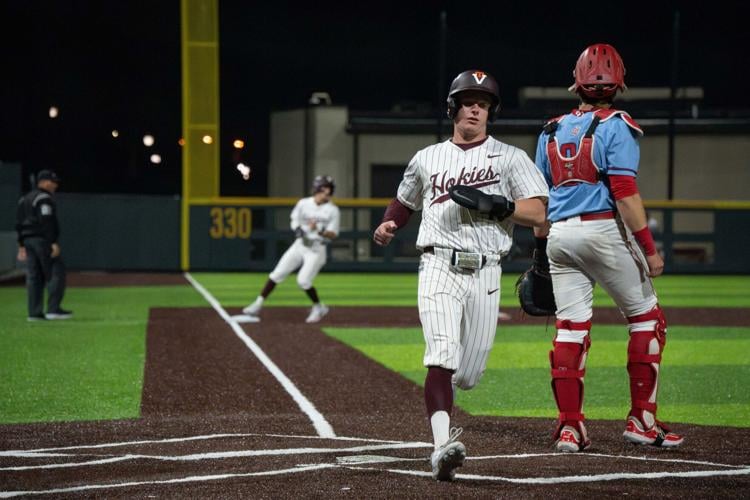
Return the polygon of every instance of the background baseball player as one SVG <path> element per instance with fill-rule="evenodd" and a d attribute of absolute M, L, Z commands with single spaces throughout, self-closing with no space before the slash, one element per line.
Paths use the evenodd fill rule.
<path fill-rule="evenodd" d="M 451 84 L 448 99 L 448 115 L 454 123 L 452 139 L 420 150 L 409 163 L 394 199 L 386 210 L 383 221 L 374 233 L 374 241 L 383 246 L 389 244 L 397 229 L 404 226 L 413 211 L 423 210 L 416 247 L 422 251 L 419 268 L 418 306 L 426 345 L 423 363 L 428 368 L 425 384 L 425 401 L 435 446 L 431 461 L 434 477 L 440 481 L 454 478 L 454 469 L 463 463 L 466 452 L 464 445 L 456 439 L 462 430 L 449 427 L 454 395 L 453 385 L 466 390 L 473 388 L 482 376 L 496 331 L 500 298 L 499 285 L 501 274 L 500 259 L 511 249 L 513 224 L 538 225 L 545 219 L 546 183 L 527 155 L 521 150 L 487 136 L 487 123 L 499 112 L 499 88 L 493 77 L 481 71 L 461 72 Z"/>
<path fill-rule="evenodd" d="M 322 175 L 314 179 L 312 189 L 313 195 L 298 201 L 291 213 L 291 228 L 295 231 L 296 239 L 280 259 L 261 292 L 254 302 L 244 308 L 243 312 L 252 316 L 257 316 L 262 308 L 264 301 L 273 290 L 277 284 L 282 282 L 288 275 L 298 269 L 297 280 L 299 287 L 305 291 L 313 303 L 311 310 L 306 320 L 307 323 L 319 322 L 328 312 L 329 308 L 321 303 L 316 290 L 313 286 L 313 281 L 327 261 L 327 244 L 339 235 L 340 213 L 338 208 L 331 200 L 335 187 L 334 179 L 330 176 Z"/>
<path fill-rule="evenodd" d="M 626 441 L 665 447 L 679 446 L 683 440 L 655 418 L 659 368 L 666 339 L 666 320 L 658 304 L 651 278 L 663 273 L 663 261 L 655 247 L 635 180 L 639 166 L 639 138 L 643 132 L 627 113 L 611 108 L 617 90 L 625 90 L 623 62 L 616 50 L 606 43 L 587 47 L 580 56 L 574 70 L 575 83 L 569 88 L 581 98 L 578 108 L 547 123 L 539 138 L 535 162 L 550 186 L 549 217 L 550 225 L 536 230 L 538 255 L 542 257 L 546 246 L 557 311 L 556 335 L 550 355 L 553 393 L 559 410 L 559 424 L 554 432 L 558 451 L 578 452 L 590 445 L 582 411 L 585 367 L 590 337 L 594 285 L 598 282 L 613 299 L 629 323 L 628 368 L 630 378 L 631 406 L 624 434 Z"/>

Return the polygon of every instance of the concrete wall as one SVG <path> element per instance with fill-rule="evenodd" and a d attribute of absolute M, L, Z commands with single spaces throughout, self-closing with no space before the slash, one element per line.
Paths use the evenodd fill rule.
<path fill-rule="evenodd" d="M 347 108 L 334 106 L 323 106 L 304 109 L 271 113 L 271 150 L 269 170 L 269 197 L 299 197 L 308 195 L 313 178 L 317 175 L 327 174 L 333 176 L 336 181 L 336 195 L 340 197 L 352 197 L 354 191 L 353 150 L 353 137 L 346 132 L 348 113 Z"/>
<path fill-rule="evenodd" d="M 401 165 L 405 168 L 416 152 L 421 149 L 435 143 L 436 135 L 360 135 L 358 145 L 358 170 L 359 186 L 358 191 L 359 197 L 371 197 L 373 190 L 371 184 L 372 174 L 372 164 L 384 164 Z M 395 189 L 392 195 L 395 196 Z"/>
<path fill-rule="evenodd" d="M 21 165 L 17 163 L 0 162 L 0 278 L 16 268 L 17 242 L 17 235 L 15 229 L 17 203 L 21 195 Z"/>
<path fill-rule="evenodd" d="M 356 138 L 346 131 L 348 111 L 343 107 L 316 107 L 306 109 L 272 113 L 271 146 L 271 160 L 269 178 L 269 195 L 298 197 L 308 194 L 309 183 L 315 175 L 324 173 L 335 176 L 337 183 L 337 197 L 372 197 L 371 172 L 373 164 L 406 165 L 418 150 L 436 142 L 435 134 L 361 134 Z M 750 135 L 742 133 L 706 134 L 678 134 L 675 143 L 675 161 L 674 198 L 685 200 L 750 200 Z M 664 133 L 650 133 L 646 127 L 646 135 L 641 140 L 641 169 L 638 180 L 642 196 L 647 200 L 666 200 L 668 195 L 668 136 Z M 535 154 L 537 134 L 506 132 L 501 131 L 493 135 L 498 139 L 524 149 L 533 160 Z M 309 147 L 307 163 L 309 171 L 305 184 L 305 112 L 308 112 Z M 353 166 L 355 147 L 358 160 L 357 165 Z"/>
<path fill-rule="evenodd" d="M 750 135 L 706 135 L 704 136 L 685 136 L 677 138 L 675 158 L 676 169 L 674 191 L 676 199 L 745 200 L 750 200 Z M 658 164 L 666 163 L 666 158 L 660 158 Z M 664 144 L 666 150 L 666 138 L 661 138 Z"/>
<path fill-rule="evenodd" d="M 291 111 L 276 112 L 271 115 L 270 138 L 270 159 L 268 180 L 269 196 L 298 196 L 303 193 L 304 178 L 305 130 L 304 110 L 293 110 Z"/>
<path fill-rule="evenodd" d="M 307 194 L 309 187 L 304 181 L 305 163 L 307 163 L 309 183 L 315 175 L 324 173 L 335 176 L 337 182 L 337 197 L 372 197 L 371 172 L 373 164 L 389 164 L 406 166 L 416 151 L 436 142 L 435 134 L 361 133 L 356 138 L 346 130 L 348 117 L 346 107 L 324 106 L 297 110 L 272 113 L 271 124 L 271 153 L 269 196 L 301 196 Z M 714 133 L 690 133 L 677 134 L 675 142 L 675 161 L 674 198 L 680 200 L 750 200 L 750 135 L 744 132 Z M 666 200 L 668 195 L 668 136 L 662 131 L 650 132 L 648 125 L 641 141 L 641 162 L 638 183 L 643 198 L 647 200 Z M 500 130 L 494 136 L 498 139 L 524 149 L 534 159 L 538 132 L 532 133 Z M 308 158 L 305 162 L 305 116 L 308 112 Z M 357 166 L 353 166 L 355 148 L 358 156 Z"/>
<path fill-rule="evenodd" d="M 691 134 L 678 136 L 675 142 L 675 161 L 674 198 L 681 200 L 750 200 L 750 136 L 745 134 L 723 135 L 711 134 L 699 135 Z M 373 164 L 407 164 L 416 151 L 436 141 L 435 135 L 398 135 L 362 134 L 359 139 L 359 159 L 360 197 L 368 197 L 371 192 L 370 179 L 370 169 Z M 641 157 L 638 185 L 644 200 L 666 200 L 668 195 L 668 139 L 666 135 L 649 134 L 640 140 Z M 525 150 L 533 160 L 535 155 L 537 135 L 501 133 L 493 135 L 498 139 Z"/>

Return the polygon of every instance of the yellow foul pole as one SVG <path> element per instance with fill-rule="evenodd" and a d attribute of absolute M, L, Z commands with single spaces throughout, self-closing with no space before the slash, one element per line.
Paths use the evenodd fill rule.
<path fill-rule="evenodd" d="M 181 254 L 181 269 L 190 270 L 190 210 L 192 198 L 219 197 L 219 131 L 219 43 L 218 0 L 181 0 L 182 121 L 182 136 L 184 141 L 182 153 L 182 175 Z"/>

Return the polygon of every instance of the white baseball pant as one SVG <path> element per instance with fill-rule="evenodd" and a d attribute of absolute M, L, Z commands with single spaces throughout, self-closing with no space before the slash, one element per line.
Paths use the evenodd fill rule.
<path fill-rule="evenodd" d="M 497 324 L 497 315 L 500 299 L 500 286 L 501 268 L 500 264 L 489 264 L 478 270 L 458 270 L 450 265 L 449 256 L 425 253 L 421 255 L 419 276 L 418 305 L 426 346 L 423 362 L 425 366 L 439 366 L 449 370 L 455 370 L 452 383 L 463 389 L 470 389 L 476 385 L 484 372 L 489 354 L 493 345 Z"/>
<path fill-rule="evenodd" d="M 321 244 L 314 244 L 310 246 L 306 246 L 301 238 L 297 238 L 282 256 L 273 271 L 269 274 L 269 278 L 277 284 L 282 282 L 290 274 L 299 268 L 297 275 L 297 283 L 301 289 L 306 290 L 311 288 L 315 278 L 325 264 L 327 259 L 326 246 Z"/>
<path fill-rule="evenodd" d="M 651 278 L 647 274 L 648 266 L 640 249 L 619 218 L 611 219 L 580 221 L 580 217 L 573 217 L 566 220 L 553 223 L 549 233 L 547 249 L 557 308 L 557 319 L 578 322 L 589 321 L 592 315 L 594 285 L 598 282 L 610 296 L 626 318 L 650 312 L 658 302 Z M 559 333 L 556 340 L 564 342 L 582 342 L 583 338 L 567 338 Z"/>

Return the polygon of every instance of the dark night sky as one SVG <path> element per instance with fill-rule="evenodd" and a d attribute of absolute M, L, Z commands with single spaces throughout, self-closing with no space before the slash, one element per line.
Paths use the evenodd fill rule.
<path fill-rule="evenodd" d="M 398 102 L 423 102 L 435 106 L 438 100 L 438 31 L 440 10 L 445 8 L 448 16 L 447 83 L 457 73 L 469 67 L 481 67 L 498 77 L 505 109 L 516 109 L 519 86 L 568 86 L 574 61 L 586 45 L 604 40 L 616 46 L 626 62 L 628 86 L 669 86 L 672 39 L 672 13 L 675 5 L 680 6 L 680 58 L 679 85 L 704 87 L 704 108 L 750 108 L 750 99 L 739 76 L 746 71 L 750 35 L 745 23 L 750 9 L 741 2 L 713 3 L 710 8 L 683 7 L 680 2 L 607 2 L 596 11 L 581 6 L 584 2 L 546 4 L 542 2 L 382 2 L 336 7 L 329 3 L 220 1 L 220 42 L 222 141 L 222 195 L 264 195 L 268 153 L 269 111 L 304 106 L 312 91 L 329 91 L 335 104 L 345 104 L 355 110 L 388 110 Z M 25 173 L 53 166 L 64 176 L 64 191 L 172 194 L 180 191 L 180 151 L 177 141 L 181 134 L 179 2 L 9 1 L 0 1 L 0 42 L 4 48 L 0 90 L 0 160 L 23 162 Z M 254 183 L 242 183 L 233 169 L 231 149 L 227 146 L 236 135 L 247 140 L 241 159 L 252 165 L 257 175 Z M 152 132 L 164 163 L 151 167 L 140 137 Z M 60 118 L 51 121 L 46 112 L 53 103 L 60 108 Z M 115 127 L 122 133 L 116 141 L 109 134 Z"/>

